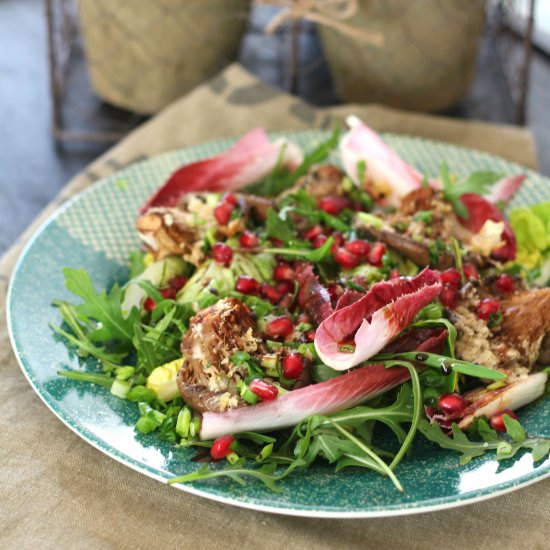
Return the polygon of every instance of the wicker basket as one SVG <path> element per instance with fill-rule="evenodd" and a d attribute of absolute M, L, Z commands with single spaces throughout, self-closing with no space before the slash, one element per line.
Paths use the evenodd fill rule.
<path fill-rule="evenodd" d="M 384 38 L 384 44 L 378 48 L 367 45 L 326 27 L 320 29 L 323 46 L 334 81 L 336 91 L 342 100 L 354 102 L 376 102 L 400 108 L 421 111 L 436 111 L 444 109 L 458 102 L 468 91 L 474 75 L 479 39 L 483 31 L 485 16 L 485 1 L 479 0 L 359 0 L 360 7 L 356 15 L 345 22 L 358 27 L 380 32 Z"/>
<path fill-rule="evenodd" d="M 140 113 L 154 113 L 221 69 L 236 58 L 241 40 L 245 30 L 250 0 L 137 0 L 122 2 L 110 0 L 78 0 L 79 18 L 92 87 L 98 96 L 111 104 Z"/>

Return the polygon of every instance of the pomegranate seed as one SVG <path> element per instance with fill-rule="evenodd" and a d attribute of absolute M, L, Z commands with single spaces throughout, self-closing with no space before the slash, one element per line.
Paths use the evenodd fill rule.
<path fill-rule="evenodd" d="M 280 248 L 281 247 L 285 244 L 284 243 L 282 240 L 273 237 L 270 239 L 274 247 Z"/>
<path fill-rule="evenodd" d="M 510 416 L 512 418 L 517 420 L 517 416 L 512 410 L 508 409 L 504 409 L 492 415 L 489 421 L 491 427 L 497 431 L 502 432 L 506 432 L 506 425 L 505 427 L 503 416 L 506 415 Z"/>
<path fill-rule="evenodd" d="M 257 236 L 253 233 L 247 230 L 242 233 L 239 239 L 239 244 L 244 248 L 255 248 L 259 244 L 259 240 Z"/>
<path fill-rule="evenodd" d="M 233 254 L 232 250 L 229 246 L 224 243 L 220 243 L 218 242 L 213 245 L 212 249 L 214 260 L 219 263 L 227 267 L 230 265 L 233 258 Z"/>
<path fill-rule="evenodd" d="M 343 235 L 339 232 L 334 232 L 330 235 L 333 237 L 335 244 L 340 247 L 345 245 L 345 239 Z"/>
<path fill-rule="evenodd" d="M 460 395 L 456 393 L 450 393 L 441 395 L 438 400 L 438 408 L 446 414 L 450 415 L 462 412 L 466 408 L 467 404 L 466 400 Z"/>
<path fill-rule="evenodd" d="M 370 245 L 367 241 L 363 240 L 353 240 L 355 241 L 348 242 L 344 244 L 345 249 L 356 256 L 363 257 L 367 256 L 370 251 Z"/>
<path fill-rule="evenodd" d="M 229 203 L 220 203 L 215 207 L 214 211 L 214 215 L 218 224 L 223 225 L 227 225 L 231 218 L 232 213 L 235 207 Z"/>
<path fill-rule="evenodd" d="M 361 261 L 359 257 L 354 254 L 350 252 L 345 248 L 339 247 L 333 252 L 333 256 L 337 263 L 344 268 L 347 269 L 356 267 Z"/>
<path fill-rule="evenodd" d="M 374 266 L 378 267 L 382 266 L 382 259 L 386 251 L 386 245 L 383 243 L 376 243 L 372 246 L 368 256 L 368 263 Z"/>
<path fill-rule="evenodd" d="M 230 205 L 236 206 L 238 203 L 236 196 L 233 193 L 229 192 L 225 194 L 224 194 L 222 198 L 222 202 L 225 203 L 232 204 Z"/>
<path fill-rule="evenodd" d="M 318 208 L 331 215 L 336 215 L 340 213 L 344 208 L 349 207 L 350 203 L 346 198 L 335 195 L 330 195 L 317 200 Z"/>
<path fill-rule="evenodd" d="M 341 286 L 335 283 L 330 283 L 327 288 L 328 291 L 332 302 L 336 302 L 342 294 L 343 292 Z"/>
<path fill-rule="evenodd" d="M 444 285 L 439 295 L 439 299 L 442 305 L 447 308 L 452 309 L 456 308 L 459 302 L 460 297 L 459 292 L 457 288 L 449 285 Z"/>
<path fill-rule="evenodd" d="M 181 289 L 187 282 L 188 278 L 184 276 L 175 276 L 168 282 L 169 286 L 173 288 L 173 289 L 177 291 Z"/>
<path fill-rule="evenodd" d="M 274 319 L 267 324 L 266 329 L 266 333 L 270 338 L 286 337 L 290 335 L 294 330 L 294 326 L 292 322 L 288 317 L 284 316 L 279 316 Z"/>
<path fill-rule="evenodd" d="M 250 382 L 249 387 L 250 391 L 256 395 L 257 395 L 260 401 L 267 401 L 275 399 L 278 395 L 278 391 L 277 387 L 264 380 L 260 379 L 255 379 Z"/>
<path fill-rule="evenodd" d="M 231 454 L 232 450 L 230 447 L 234 441 L 234 437 L 230 435 L 225 435 L 218 438 L 214 441 L 210 451 L 212 458 L 219 460 L 224 458 Z"/>
<path fill-rule="evenodd" d="M 463 268 L 464 276 L 468 279 L 480 280 L 479 279 L 479 274 L 477 269 L 474 264 L 468 263 L 464 263 Z"/>
<path fill-rule="evenodd" d="M 282 373 L 285 378 L 291 379 L 295 379 L 299 377 L 303 370 L 304 366 L 303 360 L 301 355 L 297 352 L 293 352 L 286 356 L 285 356 L 282 362 Z"/>
<path fill-rule="evenodd" d="M 246 275 L 242 275 L 237 278 L 235 285 L 235 290 L 244 294 L 251 295 L 255 295 L 259 294 L 260 290 L 260 283 L 250 276 Z"/>
<path fill-rule="evenodd" d="M 390 279 L 397 279 L 401 277 L 401 274 L 399 270 L 397 269 L 393 269 L 390 273 Z"/>
<path fill-rule="evenodd" d="M 157 304 L 156 303 L 152 298 L 149 297 L 145 300 L 143 305 L 145 310 L 149 312 L 153 311 Z"/>
<path fill-rule="evenodd" d="M 327 236 L 323 234 L 321 234 L 314 238 L 312 242 L 313 249 L 317 249 L 324 245 L 327 240 Z"/>
<path fill-rule="evenodd" d="M 277 289 L 266 283 L 261 284 L 261 293 L 262 297 L 267 298 L 268 301 L 274 305 L 280 302 L 282 295 Z"/>
<path fill-rule="evenodd" d="M 295 288 L 294 284 L 290 281 L 281 281 L 276 285 L 276 289 L 281 295 L 294 293 Z"/>
<path fill-rule="evenodd" d="M 309 343 L 314 342 L 316 334 L 316 331 L 312 329 L 310 330 L 308 330 L 305 334 L 306 339 Z"/>
<path fill-rule="evenodd" d="M 500 311 L 501 307 L 500 302 L 496 300 L 487 298 L 487 299 L 482 300 L 475 310 L 479 318 L 487 321 L 492 315 Z"/>
<path fill-rule="evenodd" d="M 314 241 L 313 240 L 324 232 L 323 228 L 319 225 L 315 225 L 309 229 L 305 234 L 305 238 L 310 241 Z"/>
<path fill-rule="evenodd" d="M 510 275 L 506 274 L 502 274 L 498 276 L 496 282 L 496 286 L 499 291 L 505 293 L 510 293 L 515 290 L 515 286 L 514 279 Z"/>
<path fill-rule="evenodd" d="M 273 272 L 273 279 L 278 282 L 287 281 L 292 281 L 294 278 L 294 271 L 291 266 L 287 263 L 280 262 L 275 268 Z"/>
<path fill-rule="evenodd" d="M 458 270 L 454 268 L 451 268 L 446 270 L 440 274 L 440 280 L 442 284 L 446 284 L 459 289 L 462 285 L 461 276 Z"/>
<path fill-rule="evenodd" d="M 160 290 L 161 295 L 166 299 L 174 299 L 176 296 L 177 291 L 173 288 L 172 287 L 168 287 Z"/>

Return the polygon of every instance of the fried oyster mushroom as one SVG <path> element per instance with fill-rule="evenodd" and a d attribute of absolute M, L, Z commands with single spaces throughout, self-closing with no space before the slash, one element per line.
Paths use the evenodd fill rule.
<path fill-rule="evenodd" d="M 181 200 L 177 207 L 165 207 L 151 208 L 137 219 L 136 226 L 141 240 L 147 251 L 151 253 L 157 261 L 172 255 L 179 255 L 197 267 L 204 261 L 205 257 L 203 250 L 204 239 L 208 231 L 215 228 L 216 234 L 222 237 L 232 237 L 245 229 L 247 220 L 251 217 L 259 221 L 265 220 L 268 209 L 274 205 L 273 200 L 246 194 L 234 194 L 236 205 L 240 210 L 240 216 L 231 219 L 225 226 L 216 220 L 214 213 L 215 208 L 220 202 L 219 194 L 207 193 L 187 193 Z"/>
<path fill-rule="evenodd" d="M 457 329 L 456 354 L 459 359 L 475 362 L 506 373 L 510 380 L 526 377 L 542 359 L 540 354 L 544 352 L 543 341 L 550 332 L 550 289 L 533 289 L 519 288 L 509 296 L 497 296 L 500 300 L 502 316 L 502 322 L 497 326 L 492 328 L 476 315 L 476 308 L 482 298 L 494 297 L 486 286 L 479 289 L 470 285 L 463 289 L 460 303 L 455 309 L 449 312 L 450 319 Z"/>
<path fill-rule="evenodd" d="M 246 406 L 246 402 L 240 397 L 237 387 L 238 382 L 248 376 L 248 369 L 242 365 L 235 365 L 231 360 L 231 356 L 241 350 L 253 356 L 263 353 L 263 344 L 256 329 L 255 323 L 247 307 L 236 298 L 225 298 L 198 313 L 191 319 L 188 331 L 184 334 L 181 344 L 181 350 L 184 361 L 177 377 L 178 389 L 184 400 L 194 409 L 199 412 L 221 412 L 230 409 Z"/>

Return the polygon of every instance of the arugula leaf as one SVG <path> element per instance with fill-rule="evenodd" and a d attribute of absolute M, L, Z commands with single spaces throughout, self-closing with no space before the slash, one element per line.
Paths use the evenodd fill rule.
<path fill-rule="evenodd" d="M 77 381 L 94 383 L 105 387 L 110 388 L 115 380 L 114 378 L 109 375 L 103 374 L 99 374 L 83 372 L 75 371 L 58 371 L 57 374 Z"/>
<path fill-rule="evenodd" d="M 532 449 L 534 462 L 536 462 L 546 457 L 550 452 L 550 438 L 526 438 L 524 431 L 522 438 L 519 430 L 514 429 L 517 440 L 508 441 L 501 436 L 493 437 L 497 433 L 488 435 L 485 427 L 478 431 L 485 434 L 486 438 L 482 441 L 474 441 L 469 439 L 466 434 L 461 431 L 457 424 L 452 424 L 452 431 L 450 435 L 446 435 L 437 423 L 430 424 L 429 420 L 423 419 L 419 422 L 419 431 L 429 440 L 443 448 L 460 452 L 460 464 L 465 465 L 474 458 L 483 455 L 485 452 L 495 450 L 497 460 L 512 458 L 520 449 Z"/>
<path fill-rule="evenodd" d="M 295 171 L 289 174 L 285 179 L 286 188 L 291 187 L 296 181 L 307 173 L 311 167 L 321 162 L 327 158 L 331 151 L 335 149 L 339 142 L 340 130 L 338 126 L 335 125 L 330 136 L 327 140 L 321 143 L 311 151 L 306 154 L 302 162 Z"/>
<path fill-rule="evenodd" d="M 467 219 L 469 215 L 468 211 L 460 199 L 463 194 L 472 193 L 483 195 L 488 193 L 492 185 L 502 178 L 502 174 L 490 171 L 478 171 L 474 172 L 465 180 L 459 183 L 453 183 L 450 176 L 447 163 L 443 163 L 440 168 L 440 175 L 443 186 L 443 194 L 445 199 L 450 202 L 456 214 L 463 218 Z"/>
<path fill-rule="evenodd" d="M 428 366 L 437 368 L 446 367 L 451 369 L 459 373 L 478 378 L 494 380 L 502 380 L 506 378 L 506 374 L 469 362 L 436 354 L 424 352 L 403 352 L 405 353 L 384 354 L 380 354 L 373 357 L 370 361 L 385 360 L 402 360 L 416 362 L 420 361 Z"/>
<path fill-rule="evenodd" d="M 66 279 L 65 284 L 67 289 L 84 300 L 84 303 L 75 306 L 75 312 L 88 323 L 91 318 L 98 323 L 97 327 L 88 333 L 88 338 L 92 341 L 100 341 L 104 342 L 115 340 L 127 349 L 131 348 L 134 324 L 138 321 L 139 317 L 137 310 L 130 312 L 129 318 L 124 318 L 121 308 L 121 304 L 123 296 L 120 288 L 116 283 L 108 294 L 106 290 L 96 291 L 88 274 L 84 269 L 65 268 L 63 272 Z"/>
<path fill-rule="evenodd" d="M 266 227 L 267 236 L 279 239 L 289 246 L 295 246 L 296 244 L 305 243 L 299 239 L 290 223 L 286 220 L 281 219 L 281 218 L 273 208 L 269 208 L 267 212 Z"/>
<path fill-rule="evenodd" d="M 504 414 L 502 418 L 506 429 L 506 433 L 510 436 L 515 443 L 520 443 L 526 439 L 526 433 L 524 429 L 519 422 L 519 421 L 513 418 L 509 414 Z"/>
<path fill-rule="evenodd" d="M 296 248 L 269 248 L 264 250 L 264 252 L 286 256 L 296 256 L 307 261 L 318 263 L 331 257 L 331 248 L 334 241 L 334 237 L 329 237 L 321 247 L 312 250 Z"/>
<path fill-rule="evenodd" d="M 306 153 L 302 162 L 292 173 L 288 168 L 282 165 L 282 161 L 284 154 L 284 147 L 282 147 L 278 160 L 272 172 L 267 176 L 257 183 L 247 187 L 245 192 L 262 196 L 274 196 L 279 194 L 292 186 L 296 181 L 307 173 L 311 167 L 323 161 L 338 144 L 340 131 L 338 127 L 334 127 L 330 137 L 312 150 Z"/>

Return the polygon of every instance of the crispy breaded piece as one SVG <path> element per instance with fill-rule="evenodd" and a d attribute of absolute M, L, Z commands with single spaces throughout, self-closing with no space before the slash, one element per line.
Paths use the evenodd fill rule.
<path fill-rule="evenodd" d="M 245 305 L 235 298 L 225 298 L 200 312 L 192 318 L 188 330 L 182 338 L 181 351 L 184 358 L 184 363 L 178 374 L 178 388 L 184 400 L 194 409 L 200 412 L 211 411 L 221 411 L 246 405 L 240 397 L 237 388 L 237 382 L 247 376 L 248 372 L 246 367 L 234 365 L 231 360 L 231 356 L 240 350 L 254 355 L 263 351 L 263 344 L 256 330 L 255 323 Z"/>

